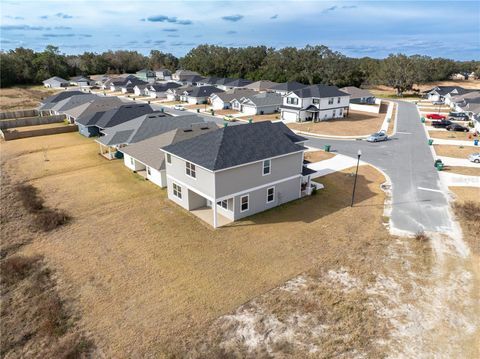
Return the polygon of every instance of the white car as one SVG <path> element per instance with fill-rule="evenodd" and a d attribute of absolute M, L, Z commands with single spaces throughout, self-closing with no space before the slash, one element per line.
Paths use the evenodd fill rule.
<path fill-rule="evenodd" d="M 380 131 L 369 136 L 367 139 L 368 142 L 374 142 L 387 141 L 388 139 L 388 137 L 385 131 Z"/>
<path fill-rule="evenodd" d="M 469 154 L 468 160 L 475 163 L 480 163 L 480 153 L 476 152 L 478 153 L 474 153 L 470 155 Z"/>
<path fill-rule="evenodd" d="M 174 109 L 177 110 L 181 111 L 185 111 L 185 107 L 182 105 L 178 104 L 174 106 Z"/>

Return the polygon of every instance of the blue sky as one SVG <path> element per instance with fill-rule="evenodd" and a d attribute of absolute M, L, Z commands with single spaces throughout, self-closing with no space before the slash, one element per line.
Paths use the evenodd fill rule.
<path fill-rule="evenodd" d="M 461 60 L 480 59 L 480 2 L 474 1 L 241 1 L 195 1 L 75 0 L 48 0 L 26 1 L 0 0 L 0 35 L 2 51 L 21 46 L 41 50 L 48 44 L 58 45 L 63 53 L 72 54 L 88 51 L 99 52 L 106 50 L 131 49 L 147 54 L 152 48 L 182 56 L 197 45 L 206 43 L 227 46 L 267 45 L 278 48 L 288 46 L 302 47 L 308 44 L 324 44 L 347 55 L 357 57 L 368 56 L 380 58 L 392 53 L 420 54 L 445 57 Z"/>

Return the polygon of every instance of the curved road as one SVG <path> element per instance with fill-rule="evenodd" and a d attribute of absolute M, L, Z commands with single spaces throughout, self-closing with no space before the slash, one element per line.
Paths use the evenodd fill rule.
<path fill-rule="evenodd" d="M 449 213 L 449 206 L 445 196 L 441 190 L 439 176 L 433 165 L 434 160 L 428 145 L 426 136 L 415 104 L 398 101 L 397 134 L 387 142 L 371 143 L 358 140 L 334 140 L 309 137 L 308 146 L 321 147 L 325 144 L 330 144 L 333 151 L 356 158 L 358 149 L 362 150 L 362 160 L 381 169 L 390 177 L 392 184 L 392 208 L 391 221 L 393 229 L 414 234 L 419 231 L 454 232 L 453 223 Z"/>

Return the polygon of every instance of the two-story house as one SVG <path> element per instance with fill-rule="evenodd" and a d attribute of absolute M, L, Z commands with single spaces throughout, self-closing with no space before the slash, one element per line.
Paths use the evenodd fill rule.
<path fill-rule="evenodd" d="M 287 93 L 283 99 L 283 103 L 280 109 L 281 113 L 281 117 L 284 122 L 289 122 L 320 121 L 344 117 L 348 111 L 350 98 L 349 94 L 339 90 L 336 86 L 318 85 L 313 85 Z"/>
<path fill-rule="evenodd" d="M 303 161 L 305 148 L 303 144 L 306 139 L 295 134 L 282 123 L 260 122 L 246 125 L 230 126 L 161 148 L 165 155 L 168 197 L 179 205 L 204 219 L 214 227 L 255 214 L 296 199 L 311 192 L 306 187 L 310 187 L 310 175 L 303 166 Z"/>

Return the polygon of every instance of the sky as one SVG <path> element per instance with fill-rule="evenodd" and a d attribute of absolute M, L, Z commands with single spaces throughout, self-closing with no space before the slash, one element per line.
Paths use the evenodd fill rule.
<path fill-rule="evenodd" d="M 136 50 L 146 55 L 153 49 L 172 53 L 177 56 L 183 56 L 192 48 L 201 44 L 210 44 L 232 47 L 263 45 L 276 48 L 291 46 L 324 45 L 353 57 L 369 56 L 382 59 L 392 53 L 417 54 L 461 60 L 480 60 L 480 1 L 342 1 L 208 1 L 64 0 L 42 0 L 30 1 L 0 0 L 0 44 L 3 51 L 22 46 L 40 51 L 50 44 L 58 46 L 63 53 L 76 54 L 86 51 L 99 52 L 123 49 Z"/>

